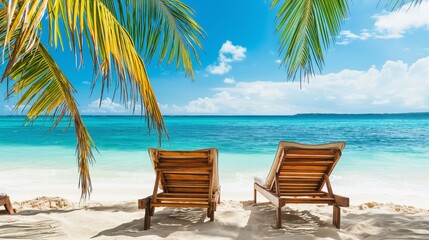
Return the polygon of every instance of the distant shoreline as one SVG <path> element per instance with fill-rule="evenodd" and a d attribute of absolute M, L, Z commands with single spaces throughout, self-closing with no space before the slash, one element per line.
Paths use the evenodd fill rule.
<path fill-rule="evenodd" d="M 295 117 L 304 116 L 429 116 L 429 112 L 406 112 L 402 113 L 302 113 L 286 115 L 245 115 L 247 114 L 241 115 L 228 114 L 212 115 L 208 114 L 206 115 L 172 115 L 166 114 L 162 116 L 167 117 L 292 117 L 297 116 Z M 109 114 L 104 115 L 100 114 L 85 114 L 81 117 L 140 117 L 145 116 L 139 114 L 131 115 Z M 27 115 L 0 115 L 0 117 L 24 117 Z M 49 117 L 51 116 L 41 116 L 38 118 Z"/>

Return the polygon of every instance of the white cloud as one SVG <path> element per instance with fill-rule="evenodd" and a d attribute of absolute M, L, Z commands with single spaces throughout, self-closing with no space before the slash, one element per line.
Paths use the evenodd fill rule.
<path fill-rule="evenodd" d="M 221 62 L 225 62 L 242 61 L 245 59 L 246 55 L 246 48 L 243 47 L 238 45 L 233 45 L 231 41 L 227 40 L 222 46 L 220 50 L 219 51 L 219 61 Z"/>
<path fill-rule="evenodd" d="M 237 82 L 234 86 L 212 89 L 216 92 L 211 96 L 203 97 L 192 100 L 182 106 L 175 106 L 175 109 L 164 107 L 164 113 L 169 114 L 283 114 L 310 113 L 372 113 L 429 111 L 429 77 L 429 57 L 421 59 L 410 65 L 400 61 L 388 61 L 380 68 L 372 67 L 365 71 L 350 70 L 346 69 L 339 72 L 317 76 L 300 89 L 299 83 L 269 81 Z"/>
<path fill-rule="evenodd" d="M 281 59 L 277 59 L 275 62 L 275 63 L 279 64 L 283 61 Z"/>
<path fill-rule="evenodd" d="M 231 84 L 235 83 L 235 79 L 232 77 L 230 78 L 228 77 L 224 79 L 224 83 Z"/>
<path fill-rule="evenodd" d="M 89 85 L 91 85 L 91 82 L 87 81 L 83 81 L 82 84 Z"/>
<path fill-rule="evenodd" d="M 232 66 L 227 63 L 223 62 L 221 62 L 217 65 L 209 65 L 207 68 L 207 72 L 208 70 L 211 74 L 222 75 L 228 73 L 232 68 Z"/>
<path fill-rule="evenodd" d="M 247 49 L 241 46 L 237 45 L 233 45 L 231 41 L 227 40 L 222 46 L 220 50 L 219 51 L 218 60 L 218 64 L 213 64 L 208 66 L 206 70 L 210 73 L 213 74 L 222 75 L 229 72 L 232 68 L 231 64 L 230 63 L 244 60 L 246 56 L 246 53 Z"/>
<path fill-rule="evenodd" d="M 351 41 L 356 40 L 366 40 L 370 39 L 375 38 L 376 34 L 377 33 L 371 32 L 367 29 L 363 29 L 360 33 L 355 33 L 350 30 L 345 30 L 341 31 L 338 37 L 341 40 L 336 42 L 337 45 L 347 45 L 351 43 Z"/>
<path fill-rule="evenodd" d="M 382 39 L 387 39 L 402 38 L 408 30 L 423 28 L 429 29 L 429 3 L 425 2 L 417 6 L 406 4 L 399 10 L 390 12 L 385 11 L 381 14 L 372 16 L 375 20 L 372 30 L 364 29 L 359 33 L 352 32 L 351 30 L 345 30 L 341 31 L 338 37 L 340 40 L 335 43 L 338 45 L 348 45 L 354 40 Z"/>
<path fill-rule="evenodd" d="M 83 113 L 90 114 L 113 114 L 111 115 L 118 114 L 133 114 L 133 105 L 131 101 L 127 102 L 127 104 L 126 105 L 118 103 L 113 101 L 109 98 L 108 98 L 101 100 L 101 107 L 100 104 L 100 99 L 95 100 L 90 103 L 85 107 L 82 110 Z M 136 104 L 135 108 L 137 113 L 139 113 L 141 106 L 142 105 Z"/>
<path fill-rule="evenodd" d="M 409 5 L 412 3 L 405 4 L 402 8 L 397 11 L 389 12 L 382 15 L 377 15 L 373 17 L 377 20 L 374 25 L 377 31 L 384 34 L 376 37 L 380 38 L 402 38 L 406 31 L 411 29 L 424 28 L 429 28 L 429 5 L 426 1 L 421 4 L 416 6 Z"/>

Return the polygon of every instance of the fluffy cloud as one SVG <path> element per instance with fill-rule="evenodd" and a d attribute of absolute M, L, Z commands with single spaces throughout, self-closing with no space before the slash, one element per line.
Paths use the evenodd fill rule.
<path fill-rule="evenodd" d="M 229 72 L 232 68 L 233 67 L 229 64 L 232 62 L 242 61 L 245 59 L 246 55 L 246 48 L 243 47 L 238 45 L 233 45 L 231 41 L 227 40 L 222 46 L 220 50 L 219 49 L 218 62 L 217 64 L 210 65 L 207 67 L 207 71 L 212 74 L 222 75 Z"/>
<path fill-rule="evenodd" d="M 373 113 L 429 111 L 429 77 L 429 57 L 421 59 L 410 65 L 400 61 L 388 61 L 379 69 L 372 67 L 365 71 L 349 70 L 318 76 L 300 89 L 299 83 L 267 81 L 243 82 L 238 82 L 233 86 L 214 89 L 215 93 L 211 96 L 199 98 L 189 101 L 185 106 L 177 106 L 173 109 L 167 105 L 162 107 L 165 114 L 285 114 L 308 113 Z"/>
<path fill-rule="evenodd" d="M 83 113 L 88 114 L 113 114 L 111 115 L 120 114 L 133 114 L 133 105 L 130 100 L 126 105 L 114 102 L 109 97 L 101 101 L 101 107 L 100 104 L 100 99 L 93 101 L 84 108 L 82 110 Z M 141 105 L 137 104 L 136 104 L 135 108 L 137 112 L 140 110 Z"/>
<path fill-rule="evenodd" d="M 384 10 L 383 14 L 376 15 L 372 16 L 375 20 L 373 30 L 364 29 L 359 33 L 355 33 L 349 30 L 344 30 L 339 33 L 339 40 L 335 44 L 342 45 L 348 45 L 351 41 L 356 40 L 383 39 L 402 38 L 408 30 L 420 28 L 429 28 L 429 3 L 425 2 L 417 6 L 414 6 L 410 4 L 406 4 L 397 11 L 388 12 Z"/>
<path fill-rule="evenodd" d="M 353 40 L 357 40 L 355 39 L 361 40 L 365 40 L 369 39 L 373 37 L 373 33 L 371 33 L 368 29 L 364 29 L 358 34 L 351 32 L 353 31 L 348 30 L 344 30 L 340 32 L 339 37 L 341 40 L 342 41 L 337 41 L 336 44 L 341 45 L 347 45 Z"/>
<path fill-rule="evenodd" d="M 406 31 L 415 28 L 429 28 L 429 3 L 425 2 L 417 6 L 413 6 L 409 3 L 404 5 L 400 10 L 377 16 L 374 16 L 376 20 L 375 27 L 377 31 L 386 34 L 378 36 L 380 38 L 399 38 L 403 36 Z"/>
<path fill-rule="evenodd" d="M 219 51 L 219 61 L 221 62 L 225 62 L 242 61 L 245 59 L 246 55 L 246 48 L 243 47 L 238 45 L 233 45 L 231 41 L 227 40 L 222 46 L 220 50 Z"/>
<path fill-rule="evenodd" d="M 232 77 L 230 78 L 228 77 L 224 79 L 224 83 L 231 84 L 235 83 L 235 79 Z"/>
<path fill-rule="evenodd" d="M 207 71 L 208 71 L 212 74 L 222 75 L 229 72 L 232 68 L 232 66 L 227 63 L 223 62 L 221 62 L 217 65 L 210 65 L 207 67 Z"/>

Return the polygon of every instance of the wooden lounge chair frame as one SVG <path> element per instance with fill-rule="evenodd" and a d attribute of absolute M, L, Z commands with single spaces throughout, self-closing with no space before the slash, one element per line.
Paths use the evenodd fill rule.
<path fill-rule="evenodd" d="M 9 196 L 5 196 L 0 199 L 0 206 L 3 205 L 4 205 L 5 208 L 7 213 L 10 214 L 14 214 L 16 211 L 16 209 L 14 209 L 10 200 Z"/>
<path fill-rule="evenodd" d="M 281 208 L 287 204 L 324 204 L 333 205 L 333 225 L 340 229 L 340 207 L 349 207 L 349 198 L 333 194 L 332 188 L 329 177 L 338 161 L 345 146 L 345 142 L 338 142 L 316 145 L 301 144 L 297 143 L 280 141 L 275 159 L 265 183 L 255 178 L 254 189 L 254 204 L 257 200 L 257 191 L 271 202 L 276 208 L 276 223 L 275 228 L 281 228 L 282 224 L 281 213 Z M 321 190 L 326 183 L 327 192 Z"/>
<path fill-rule="evenodd" d="M 218 177 L 218 168 L 217 164 L 218 158 L 218 150 L 214 148 L 191 151 L 169 151 L 152 148 L 148 149 L 156 174 L 156 178 L 153 191 L 153 195 L 138 200 L 138 209 L 145 209 L 144 226 L 144 230 L 150 229 L 150 222 L 151 218 L 154 214 L 155 207 L 175 207 L 198 208 L 207 208 L 207 215 L 210 219 L 210 221 L 214 221 L 214 214 L 217 204 L 220 203 L 220 189 Z M 158 193 L 158 189 L 162 189 L 162 193 Z"/>

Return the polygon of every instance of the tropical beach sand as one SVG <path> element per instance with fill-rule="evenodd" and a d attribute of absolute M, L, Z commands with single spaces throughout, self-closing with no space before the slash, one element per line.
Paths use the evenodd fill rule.
<path fill-rule="evenodd" d="M 137 202 L 92 202 L 80 205 L 59 197 L 41 197 L 35 199 L 13 203 L 19 212 L 15 215 L 5 215 L 4 211 L 0 211 L 0 239 L 125 239 L 129 238 L 148 239 L 275 239 L 291 238 L 296 239 L 429 239 L 429 210 L 394 204 L 366 203 L 342 209 L 342 224 L 339 230 L 332 225 L 332 207 L 321 205 L 291 205 L 283 208 L 283 229 L 273 229 L 275 210 L 271 204 L 263 203 L 253 204 L 249 201 L 238 201 L 228 200 L 222 201 L 216 213 L 214 222 L 209 222 L 203 209 L 158 208 L 152 220 L 152 228 L 147 231 L 142 231 L 144 211 L 137 209 Z"/>

